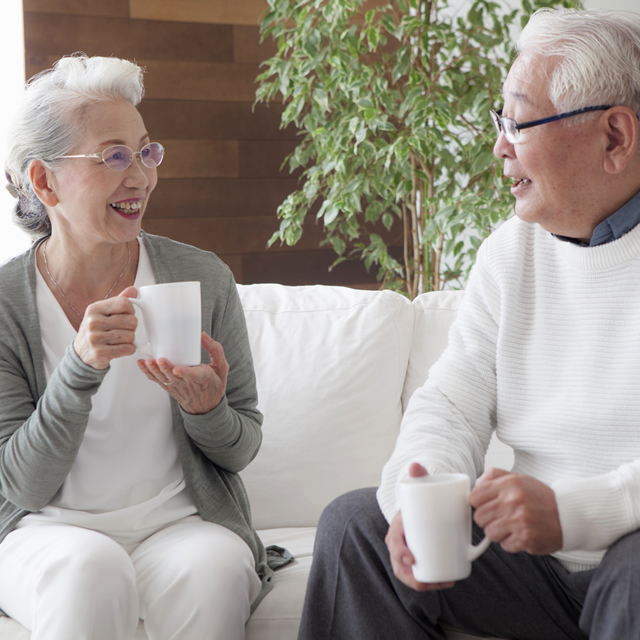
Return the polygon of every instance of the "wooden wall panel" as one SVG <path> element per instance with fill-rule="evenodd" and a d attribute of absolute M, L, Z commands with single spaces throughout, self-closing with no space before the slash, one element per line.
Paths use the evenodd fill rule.
<path fill-rule="evenodd" d="M 239 282 L 281 282 L 287 284 L 326 283 L 375 287 L 375 276 L 367 274 L 360 262 L 343 263 L 331 272 L 327 270 L 336 257 L 332 250 L 319 246 L 325 234 L 312 217 L 299 244 L 292 248 L 277 244 L 267 250 L 267 242 L 279 225 L 275 210 L 298 185 L 297 175 L 279 168 L 299 139 L 295 128 L 280 129 L 281 103 L 253 105 L 260 64 L 277 50 L 273 41 L 260 42 L 259 21 L 267 6 L 266 0 L 24 0 L 25 58 L 27 77 L 50 67 L 58 58 L 81 50 L 90 55 L 116 56 L 134 60 L 145 68 L 146 96 L 139 108 L 152 139 L 166 146 L 166 158 L 159 170 L 159 183 L 146 211 L 144 229 L 213 251 L 229 264 Z"/>
<path fill-rule="evenodd" d="M 202 218 L 188 217 L 188 210 L 183 218 L 155 218 L 146 220 L 145 229 L 151 233 L 171 237 L 179 237 L 180 241 L 195 245 L 218 254 L 259 253 L 265 250 L 267 243 L 274 231 L 273 220 L 266 216 L 250 217 L 232 217 Z M 316 250 L 323 235 L 320 226 L 311 224 L 306 228 L 302 238 L 295 247 L 296 251 Z M 275 253 L 292 250 L 290 247 L 276 243 L 269 251 Z"/>
<path fill-rule="evenodd" d="M 297 140 L 299 136 L 294 128 L 279 129 L 282 106 L 278 104 L 259 104 L 254 107 L 248 102 L 226 102 L 171 100 L 155 100 L 147 97 L 139 106 L 139 110 L 152 137 L 192 139 L 241 140 Z"/>
<path fill-rule="evenodd" d="M 267 8 L 266 0 L 130 0 L 131 18 L 223 24 L 258 25 L 262 15 Z"/>
<path fill-rule="evenodd" d="M 119 17 L 130 18 L 129 4 L 129 0 L 93 0 L 89 2 L 86 0 L 23 0 L 23 10 L 26 12 L 37 12 L 53 14 Z"/>
<path fill-rule="evenodd" d="M 233 26 L 221 25 L 167 22 L 129 19 L 36 13 L 27 13 L 25 17 L 25 46 L 28 51 L 45 51 L 49 55 L 60 56 L 70 53 L 69 33 L 74 34 L 72 42 L 75 50 L 84 52 L 88 55 L 117 56 L 133 60 L 208 62 L 233 63 Z"/>
<path fill-rule="evenodd" d="M 234 51 L 234 60 L 239 63 L 255 63 L 260 64 L 277 52 L 277 45 L 270 37 L 261 42 L 260 37 L 259 28 L 254 26 L 240 26 L 234 25 L 233 29 Z"/>
<path fill-rule="evenodd" d="M 296 246 L 287 251 L 281 251 L 271 254 L 265 252 L 252 254 L 246 257 L 242 266 L 244 280 L 252 283 L 275 282 L 287 285 L 311 285 L 320 283 L 335 285 L 341 285 L 357 283 L 360 288 L 378 288 L 373 272 L 369 275 L 361 261 L 355 261 L 343 262 L 331 271 L 329 269 L 337 257 L 332 251 L 312 250 L 300 251 Z"/>
<path fill-rule="evenodd" d="M 252 103 L 255 97 L 255 79 L 258 73 L 258 65 L 250 64 L 216 63 L 173 61 L 162 61 L 143 59 L 138 59 L 138 64 L 146 68 L 147 74 L 145 80 L 147 98 L 182 100 L 197 100 L 243 102 Z"/>
<path fill-rule="evenodd" d="M 187 212 L 190 217 L 221 217 L 264 216 L 273 220 L 276 209 L 292 191 L 297 188 L 298 183 L 295 178 L 286 179 L 256 178 L 220 179 L 160 179 L 146 214 L 147 218 L 154 217 L 168 218 L 181 216 Z"/>
<path fill-rule="evenodd" d="M 271 177 L 276 179 L 284 174 L 289 176 L 288 169 L 279 170 L 283 160 L 295 149 L 296 145 L 295 141 L 287 141 L 243 140 L 238 142 L 239 150 L 239 177 Z"/>
<path fill-rule="evenodd" d="M 159 139 L 158 141 L 165 147 L 166 157 L 158 170 L 158 178 L 196 178 L 239 177 L 238 142 L 233 140 L 167 140 Z"/>

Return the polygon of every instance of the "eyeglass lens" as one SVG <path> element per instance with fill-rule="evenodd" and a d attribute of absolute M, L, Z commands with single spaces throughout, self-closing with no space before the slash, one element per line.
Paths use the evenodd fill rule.
<path fill-rule="evenodd" d="M 150 168 L 154 168 L 160 165 L 163 159 L 164 153 L 164 148 L 157 142 L 146 144 L 139 152 L 135 152 L 127 146 L 121 145 L 112 146 L 104 150 L 102 154 L 103 161 L 108 168 L 117 171 L 121 171 L 126 169 L 131 165 L 134 155 L 139 155 L 141 162 L 146 166 Z"/>
<path fill-rule="evenodd" d="M 513 119 L 502 117 L 501 116 L 500 112 L 491 111 L 491 118 L 495 131 L 498 137 L 502 131 L 509 142 L 514 143 L 520 138 L 520 131 L 516 128 L 517 124 Z"/>

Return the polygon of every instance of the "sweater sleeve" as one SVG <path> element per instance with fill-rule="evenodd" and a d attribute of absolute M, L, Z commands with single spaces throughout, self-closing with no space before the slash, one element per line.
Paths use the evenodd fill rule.
<path fill-rule="evenodd" d="M 604 550 L 625 534 L 640 529 L 640 460 L 622 465 L 609 473 L 583 478 L 566 478 L 556 481 L 552 486 L 556 497 L 563 536 L 563 551 L 585 550 L 590 551 Z"/>
<path fill-rule="evenodd" d="M 67 476 L 80 447 L 91 409 L 91 396 L 95 394 L 108 369 L 99 371 L 85 365 L 70 345 L 63 358 L 54 371 L 40 399 L 34 398 L 18 362 L 8 356 L 6 348 L 0 356 L 0 494 L 18 507 L 31 511 L 38 511 L 49 503 Z"/>
<path fill-rule="evenodd" d="M 182 417 L 188 434 L 199 449 L 215 464 L 229 471 L 238 472 L 245 468 L 256 456 L 262 441 L 262 415 L 257 408 L 257 394 L 256 381 L 243 308 L 231 272 L 227 270 L 227 280 L 228 293 L 221 323 L 218 333 L 211 336 L 222 344 L 229 367 L 229 371 L 226 393 L 219 405 L 207 414 L 198 416 L 182 412 Z"/>
<path fill-rule="evenodd" d="M 485 453 L 496 423 L 496 349 L 500 303 L 497 287 L 490 277 L 485 244 L 481 248 L 457 318 L 450 330 L 447 348 L 437 363 L 433 366 L 423 387 L 414 392 L 403 418 L 395 449 L 382 474 L 382 481 L 377 494 L 381 509 L 389 523 L 398 509 L 396 490 L 398 481 L 406 475 L 411 462 L 420 462 L 430 473 L 449 472 L 467 473 L 473 482 L 483 471 Z"/>

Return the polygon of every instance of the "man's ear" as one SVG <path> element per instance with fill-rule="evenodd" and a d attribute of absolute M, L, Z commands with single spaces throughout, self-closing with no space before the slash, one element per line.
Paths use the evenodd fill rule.
<path fill-rule="evenodd" d="M 614 106 L 603 115 L 601 121 L 605 129 L 607 144 L 604 154 L 604 170 L 611 174 L 619 174 L 625 169 L 629 161 L 637 153 L 638 137 L 638 118 L 632 110 L 623 106 Z"/>
<path fill-rule="evenodd" d="M 52 176 L 50 171 L 40 160 L 33 160 L 29 167 L 29 175 L 32 187 L 39 200 L 46 206 L 53 207 L 58 204 L 58 200 L 52 187 Z"/>

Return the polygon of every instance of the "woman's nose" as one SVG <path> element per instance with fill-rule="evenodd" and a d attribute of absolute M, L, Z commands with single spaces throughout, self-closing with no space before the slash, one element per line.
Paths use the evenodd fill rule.
<path fill-rule="evenodd" d="M 144 189 L 149 184 L 150 180 L 148 172 L 152 171 L 156 171 L 156 169 L 151 169 L 143 165 L 139 156 L 134 156 L 131 164 L 125 171 L 126 173 L 125 182 L 127 186 L 143 187 Z"/>

